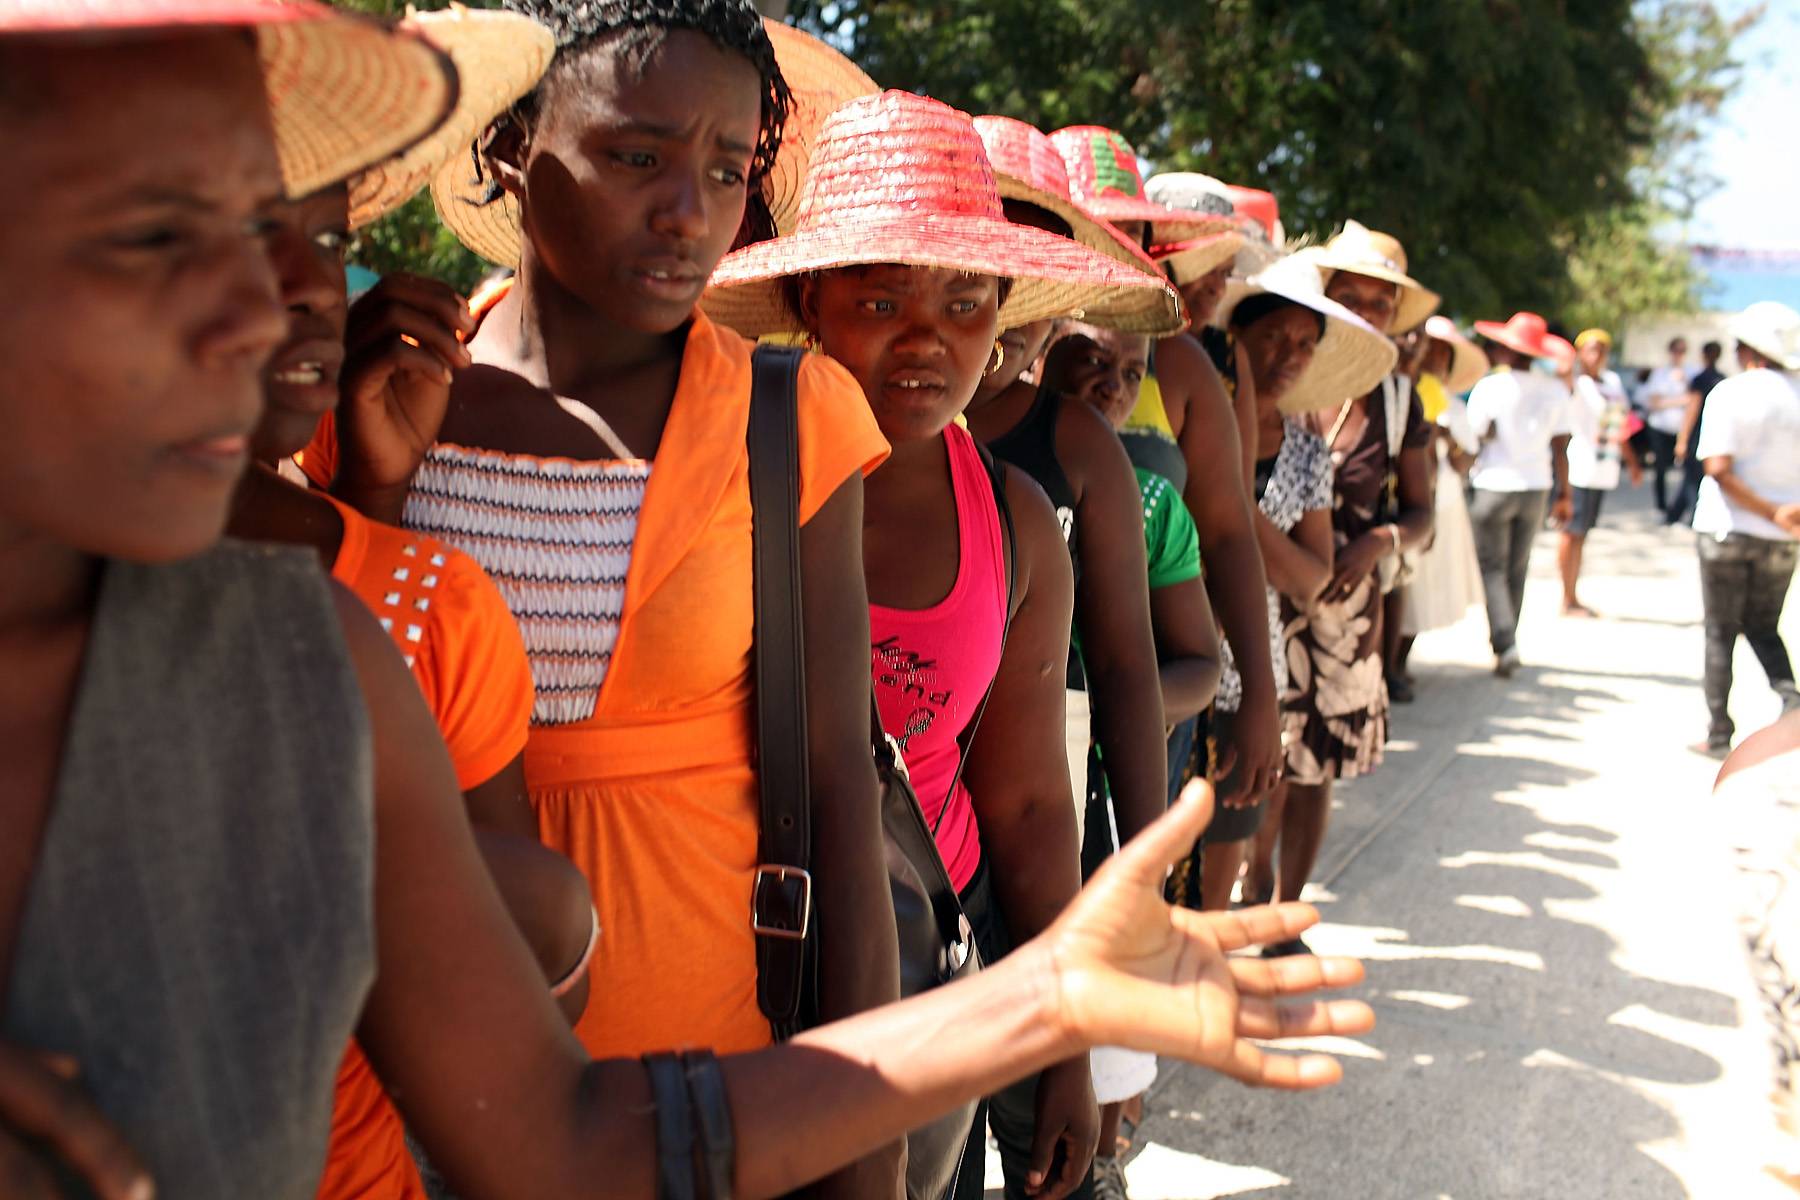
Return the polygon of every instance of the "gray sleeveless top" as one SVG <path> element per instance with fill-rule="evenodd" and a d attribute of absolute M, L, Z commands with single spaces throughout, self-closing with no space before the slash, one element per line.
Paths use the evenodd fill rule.
<path fill-rule="evenodd" d="M 110 562 L 105 569 L 45 839 L 29 888 L 0 1033 L 11 1042 L 75 1056 L 89 1092 L 148 1162 L 162 1196 L 194 1200 L 298 1200 L 314 1196 L 324 1159 L 335 1075 L 373 976 L 372 759 L 366 712 L 317 558 L 309 551 L 227 543 L 193 560 L 157 567 Z"/>

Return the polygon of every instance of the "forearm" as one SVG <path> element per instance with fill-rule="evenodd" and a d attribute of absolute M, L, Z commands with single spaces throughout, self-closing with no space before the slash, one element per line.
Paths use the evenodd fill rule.
<path fill-rule="evenodd" d="M 1551 448 L 1554 486 L 1552 495 L 1560 498 L 1568 493 L 1567 451 L 1569 439 L 1566 435 L 1552 439 Z"/>
<path fill-rule="evenodd" d="M 1218 658 L 1198 657 L 1183 657 L 1162 662 L 1158 669 L 1165 721 L 1171 724 L 1179 723 L 1202 712 L 1212 701 L 1217 691 L 1222 665 Z"/>
<path fill-rule="evenodd" d="M 1207 564 L 1206 587 L 1222 632 L 1232 650 L 1246 696 L 1245 712 L 1260 704 L 1273 704 L 1275 691 L 1272 665 L 1268 651 L 1269 636 L 1264 564 L 1253 529 L 1246 523 L 1244 528 L 1209 537 L 1206 528 L 1201 529 L 1203 561 Z"/>
<path fill-rule="evenodd" d="M 410 483 L 396 487 L 381 487 L 361 484 L 341 471 L 329 489 L 331 495 L 369 519 L 398 527 L 403 521 L 405 503 L 410 491 Z"/>
<path fill-rule="evenodd" d="M 1715 480 L 1726 497 L 1737 507 L 1770 521 L 1774 521 L 1778 506 L 1754 490 L 1730 469 L 1723 471 L 1709 473 Z"/>
<path fill-rule="evenodd" d="M 819 928 L 821 963 L 819 990 L 821 1018 L 829 1022 L 895 1001 L 899 996 L 897 936 L 885 863 L 875 783 L 872 775 L 857 795 L 814 789 L 814 901 Z"/>
<path fill-rule="evenodd" d="M 1313 554 L 1276 526 L 1259 511 L 1255 516 L 1257 539 L 1267 571 L 1268 583 L 1302 609 L 1308 608 L 1328 583 L 1330 576 L 1330 564 Z"/>
<path fill-rule="evenodd" d="M 1095 654 L 1093 659 L 1107 665 L 1089 668 L 1088 679 L 1095 739 L 1099 745 L 1121 842 L 1128 841 L 1167 810 L 1167 782 L 1166 721 L 1157 664 L 1153 650 L 1146 655 L 1134 655 L 1122 661 Z"/>

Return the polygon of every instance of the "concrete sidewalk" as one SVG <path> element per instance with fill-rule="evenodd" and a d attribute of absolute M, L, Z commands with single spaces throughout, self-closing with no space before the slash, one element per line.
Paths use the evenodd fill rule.
<path fill-rule="evenodd" d="M 1306 1097 L 1251 1091 L 1192 1068 L 1164 1068 L 1128 1175 L 1135 1200 L 1196 1200 L 1203 1197 L 1355 1198 L 1622 1197 L 1639 1200 L 1792 1196 L 1760 1178 L 1755 1139 L 1769 1129 L 1770 1056 L 1735 924 L 1726 862 L 1707 810 L 1715 763 L 1685 749 L 1704 733 L 1699 597 L 1692 534 L 1656 525 L 1645 493 L 1619 492 L 1590 542 L 1582 596 L 1604 619 L 1562 619 L 1551 534 L 1539 539 L 1519 644 L 1527 667 L 1509 682 L 1494 678 L 1481 616 L 1421 639 L 1414 656 L 1418 701 L 1398 709 L 1387 763 L 1377 775 L 1341 788 L 1315 891 L 1327 923 L 1309 939 L 1316 950 L 1363 955 L 1380 1026 L 1367 1038 L 1328 1045 L 1345 1056 L 1348 1078 L 1336 1089 Z M 1736 712 L 1745 733 L 1779 712 L 1749 652 L 1740 650 Z"/>

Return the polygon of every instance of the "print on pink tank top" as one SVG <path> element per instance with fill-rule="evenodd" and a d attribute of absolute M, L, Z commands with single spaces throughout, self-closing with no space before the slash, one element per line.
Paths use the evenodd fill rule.
<path fill-rule="evenodd" d="M 872 673 L 884 729 L 898 740 L 926 821 L 937 829 L 937 842 L 954 884 L 960 890 L 971 881 L 980 862 L 979 834 L 968 790 L 959 780 L 954 796 L 948 794 L 962 755 L 958 740 L 972 719 L 1000 664 L 1007 598 L 1006 557 L 997 508 L 986 468 L 968 432 L 953 425 L 944 431 L 958 519 L 959 561 L 957 577 L 947 597 L 929 608 L 912 611 L 871 604 Z"/>

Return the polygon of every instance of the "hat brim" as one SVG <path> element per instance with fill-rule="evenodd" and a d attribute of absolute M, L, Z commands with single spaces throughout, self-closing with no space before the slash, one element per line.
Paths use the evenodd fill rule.
<path fill-rule="evenodd" d="M 461 156 L 494 118 L 536 85 L 552 61 L 556 43 L 550 30 L 523 15 L 501 11 L 464 9 L 459 6 L 444 11 L 419 14 L 408 21 L 450 56 L 458 72 L 460 88 L 455 110 L 440 128 L 420 144 L 356 176 L 350 183 L 350 225 L 358 229 L 393 211 L 417 193 L 448 160 Z"/>
<path fill-rule="evenodd" d="M 1230 231 L 1169 245 L 1152 247 L 1151 254 L 1157 264 L 1169 273 L 1178 286 L 1183 286 L 1227 264 L 1234 265 L 1248 244 L 1248 239 L 1242 232 Z"/>
<path fill-rule="evenodd" d="M 1296 416 L 1323 410 L 1367 393 L 1394 369 L 1399 355 L 1392 341 L 1343 306 L 1319 294 L 1286 286 L 1280 282 L 1256 278 L 1230 281 L 1214 322 L 1226 327 L 1238 304 L 1252 295 L 1272 294 L 1320 314 L 1327 326 L 1307 368 L 1276 404 L 1281 413 Z"/>
<path fill-rule="evenodd" d="M 1110 225 L 1089 215 L 1068 199 L 1034 186 L 1017 177 L 996 171 L 996 183 L 1002 199 L 1034 204 L 1059 217 L 1070 227 L 1074 241 L 1123 265 L 1160 279 L 1155 262 Z M 1161 336 L 1186 330 L 1189 320 L 1178 294 L 1168 290 L 1140 289 L 1119 292 L 1087 309 L 1085 319 L 1093 324 L 1127 333 Z"/>
<path fill-rule="evenodd" d="M 1114 195 L 1104 195 L 1077 202 L 1082 209 L 1093 218 L 1112 224 L 1123 222 L 1145 222 L 1151 226 L 1151 244 L 1163 244 L 1180 242 L 1235 229 L 1235 222 L 1232 218 L 1171 208 L 1145 199 Z"/>
<path fill-rule="evenodd" d="M 1085 316 L 1100 303 L 1119 300 L 1120 290 L 1173 294 L 1173 288 L 1161 277 L 1119 263 L 1070 239 L 993 217 L 963 214 L 901 214 L 807 230 L 741 249 L 727 256 L 716 269 L 700 304 L 709 317 L 748 337 L 806 331 L 787 301 L 783 281 L 796 276 L 851 266 L 890 264 L 956 270 L 1011 279 L 1011 288 L 999 314 L 1002 330 L 1056 317 Z"/>
<path fill-rule="evenodd" d="M 1554 358 L 1569 344 L 1564 339 L 1548 334 L 1540 341 L 1534 342 L 1520 336 L 1506 323 L 1476 320 L 1472 326 L 1479 335 L 1516 352 L 1531 358 Z"/>
<path fill-rule="evenodd" d="M 303 197 L 411 148 L 439 128 L 453 111 L 458 99 L 457 76 L 449 57 L 418 33 L 327 10 L 329 16 L 255 26 L 274 136 L 288 196 Z"/>
<path fill-rule="evenodd" d="M 827 118 L 842 105 L 858 97 L 878 93 L 879 85 L 850 59 L 820 39 L 783 22 L 766 18 L 764 23 L 776 54 L 777 63 L 792 95 L 778 156 L 763 184 L 763 193 L 778 232 L 790 233 L 797 224 L 800 196 L 812 155 L 812 147 Z"/>
<path fill-rule="evenodd" d="M 1406 333 L 1423 324 L 1440 307 L 1441 297 L 1405 273 L 1377 265 L 1334 257 L 1326 247 L 1313 247 L 1305 252 L 1323 272 L 1346 272 L 1396 284 L 1399 289 L 1394 320 L 1389 330 L 1390 335 Z"/>
<path fill-rule="evenodd" d="M 1455 341 L 1439 338 L 1451 347 L 1452 359 L 1448 378 L 1443 381 L 1450 392 L 1460 394 L 1471 390 L 1491 369 L 1491 363 L 1486 353 L 1468 338 Z"/>

